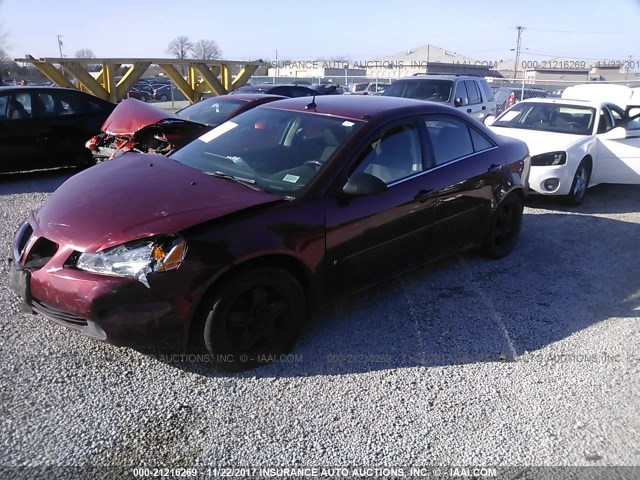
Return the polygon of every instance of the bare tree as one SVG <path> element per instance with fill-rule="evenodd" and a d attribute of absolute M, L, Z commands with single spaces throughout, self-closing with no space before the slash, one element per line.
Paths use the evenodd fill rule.
<path fill-rule="evenodd" d="M 93 51 L 94 50 L 88 49 L 82 49 L 77 51 L 76 50 L 75 57 L 77 58 L 88 59 L 92 58 L 96 58 L 96 56 Z"/>
<path fill-rule="evenodd" d="M 193 58 L 201 60 L 214 60 L 222 58 L 222 52 L 215 41 L 211 40 L 198 40 L 193 47 Z"/>
<path fill-rule="evenodd" d="M 178 36 L 169 43 L 166 53 L 172 54 L 175 58 L 182 59 L 187 59 L 190 53 L 193 49 L 193 44 L 187 36 Z"/>

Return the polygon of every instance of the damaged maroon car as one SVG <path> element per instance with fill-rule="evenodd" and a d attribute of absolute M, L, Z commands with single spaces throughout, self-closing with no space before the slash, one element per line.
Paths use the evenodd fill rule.
<path fill-rule="evenodd" d="M 175 114 L 133 99 L 126 99 L 119 104 L 105 122 L 100 133 L 89 140 L 85 145 L 92 153 L 96 163 L 111 159 L 129 151 L 145 153 L 155 153 L 166 155 L 185 145 L 212 128 L 241 113 L 263 104 L 286 98 L 278 95 L 252 94 L 211 97 L 182 109 Z"/>
<path fill-rule="evenodd" d="M 23 307 L 92 338 L 121 346 L 196 349 L 224 367 L 248 366 L 270 361 L 291 348 L 310 312 L 334 299 L 415 267 L 464 250 L 482 248 L 489 257 L 500 258 L 509 254 L 518 240 L 529 159 L 525 143 L 497 135 L 465 113 L 434 103 L 393 97 L 323 96 L 282 100 L 257 107 L 210 130 L 169 156 L 129 153 L 126 159 L 101 163 L 67 180 L 18 230 L 9 261 L 9 284 L 21 299 Z"/>

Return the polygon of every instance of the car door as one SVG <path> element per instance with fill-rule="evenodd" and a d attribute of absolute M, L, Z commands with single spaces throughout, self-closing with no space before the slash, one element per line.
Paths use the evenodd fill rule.
<path fill-rule="evenodd" d="M 368 139 L 365 146 L 336 185 L 335 193 L 326 199 L 326 241 L 328 281 L 328 290 L 331 295 L 339 294 L 400 270 L 422 260 L 431 237 L 431 230 L 435 214 L 435 189 L 430 183 L 429 177 L 424 175 L 425 164 L 417 119 L 412 119 L 386 126 Z M 387 185 L 386 192 L 377 195 L 359 196 L 346 196 L 341 191 L 347 177 L 363 172 L 378 177 Z"/>
<path fill-rule="evenodd" d="M 626 117 L 624 113 L 620 108 L 613 105 L 607 105 L 602 108 L 600 115 L 605 117 L 606 131 L 596 134 L 596 147 L 597 157 L 594 163 L 593 181 L 601 183 L 630 184 L 640 184 L 640 122 L 637 117 Z"/>
<path fill-rule="evenodd" d="M 434 114 L 423 117 L 423 125 L 432 149 L 433 167 L 428 171 L 430 185 L 437 193 L 436 227 L 431 245 L 430 255 L 439 255 L 454 251 L 482 240 L 483 227 L 491 211 L 491 206 L 500 187 L 507 163 L 498 148 L 488 137 L 466 121 L 452 115 Z"/>
<path fill-rule="evenodd" d="M 475 80 L 465 80 L 464 82 L 468 96 L 468 103 L 466 112 L 481 122 L 488 113 L 486 107 L 483 103 L 481 93 Z"/>
<path fill-rule="evenodd" d="M 35 130 L 32 116 L 31 97 L 27 90 L 13 91 L 0 93 L 0 171 L 5 172 L 23 171 L 37 168 L 38 164 L 42 162 L 45 153 L 40 146 L 38 134 Z"/>

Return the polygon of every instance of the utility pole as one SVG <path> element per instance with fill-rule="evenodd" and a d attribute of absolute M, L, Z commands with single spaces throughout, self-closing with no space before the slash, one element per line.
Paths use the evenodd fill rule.
<path fill-rule="evenodd" d="M 519 61 L 520 54 L 521 50 L 521 34 L 523 29 L 524 31 L 524 27 L 520 26 L 516 26 L 517 31 L 516 52 L 514 71 L 514 80 L 516 80 L 517 76 Z"/>
<path fill-rule="evenodd" d="M 62 35 L 58 34 L 57 37 L 58 44 L 60 57 L 62 60 L 63 56 L 62 49 L 63 43 L 61 39 L 62 37 Z M 63 76 L 64 76 L 64 70 L 61 64 L 60 69 L 60 70 Z"/>

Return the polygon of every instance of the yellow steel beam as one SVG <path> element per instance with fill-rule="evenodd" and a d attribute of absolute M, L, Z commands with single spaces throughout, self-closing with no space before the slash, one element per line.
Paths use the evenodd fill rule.
<path fill-rule="evenodd" d="M 171 64 L 164 63 L 158 65 L 176 85 L 176 86 L 185 96 L 191 103 L 195 103 L 198 99 L 195 91 L 183 77 L 177 69 Z"/>
<path fill-rule="evenodd" d="M 29 55 L 26 59 L 22 59 L 33 64 L 37 68 L 50 80 L 57 85 L 63 87 L 70 88 L 74 88 L 74 85 L 57 69 L 50 63 L 43 61 L 37 60 Z"/>
<path fill-rule="evenodd" d="M 224 89 L 228 92 L 230 91 L 231 83 L 231 77 L 229 71 L 229 70 L 226 64 L 221 64 L 220 67 L 220 80 Z"/>
<path fill-rule="evenodd" d="M 232 91 L 246 84 L 249 79 L 255 72 L 260 65 L 245 65 L 236 76 L 232 83 Z"/>
<path fill-rule="evenodd" d="M 96 96 L 107 101 L 109 98 L 109 93 L 87 70 L 77 63 L 71 62 L 64 62 L 60 65 L 67 70 L 72 75 L 88 90 Z"/>
<path fill-rule="evenodd" d="M 197 70 L 203 78 L 203 83 L 200 88 L 200 93 L 202 93 L 202 87 L 205 86 L 209 88 L 216 95 L 223 95 L 228 93 L 228 91 L 222 84 L 217 77 L 208 66 L 204 63 L 194 63 L 193 68 Z"/>
<path fill-rule="evenodd" d="M 116 85 L 116 96 L 118 100 L 120 100 L 126 97 L 128 92 L 141 77 L 151 64 L 147 62 L 137 62 L 128 67 L 120 80 Z"/>
<path fill-rule="evenodd" d="M 219 96 L 245 84 L 263 62 L 260 60 L 252 62 L 220 60 L 206 61 L 195 61 L 187 59 L 153 59 L 99 58 L 87 59 L 43 58 L 37 59 L 28 54 L 26 58 L 13 60 L 32 64 L 54 83 L 62 87 L 85 89 L 97 96 L 115 102 L 124 98 L 135 82 L 140 79 L 150 65 L 155 64 L 161 68 L 191 103 L 197 101 L 202 93 L 210 91 Z M 77 86 L 70 82 L 53 64 L 58 64 L 77 79 Z M 133 64 L 127 70 L 120 81 L 116 82 L 115 77 L 116 71 L 124 64 Z M 102 64 L 102 69 L 95 78 L 88 72 L 87 65 Z M 186 81 L 176 68 L 176 64 L 189 67 Z M 232 79 L 229 67 L 242 65 L 242 68 L 236 78 Z M 203 80 L 199 81 L 198 73 Z"/>

